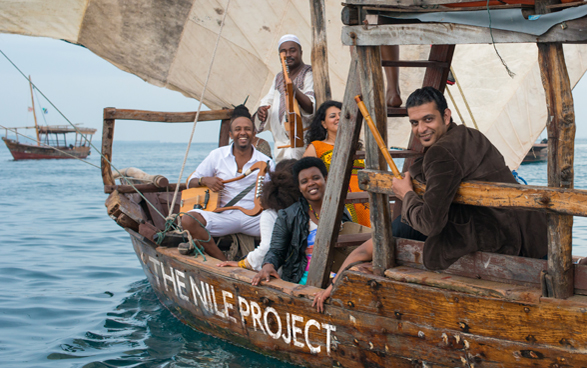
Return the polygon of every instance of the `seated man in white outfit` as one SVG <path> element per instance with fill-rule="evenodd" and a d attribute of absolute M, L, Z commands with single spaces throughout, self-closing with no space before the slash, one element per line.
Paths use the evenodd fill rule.
<path fill-rule="evenodd" d="M 231 145 L 218 148 L 212 151 L 202 162 L 191 176 L 189 180 L 188 187 L 206 186 L 214 192 L 220 192 L 219 207 L 223 207 L 234 198 L 240 195 L 244 195 L 235 205 L 248 209 L 254 207 L 255 190 L 254 185 L 257 179 L 255 172 L 242 179 L 224 184 L 223 180 L 231 179 L 239 176 L 254 164 L 260 161 L 269 162 L 269 167 L 272 171 L 275 165 L 270 158 L 256 150 L 252 144 L 255 134 L 254 126 L 247 108 L 241 105 L 236 107 L 231 121 L 229 134 L 233 141 Z M 229 210 L 217 213 L 196 209 L 190 211 L 182 217 L 182 227 L 190 232 L 193 238 L 199 240 L 207 254 L 222 261 L 227 259 L 218 247 L 212 237 L 216 237 L 238 233 L 254 236 L 260 236 L 259 216 L 249 216 L 238 210 Z M 267 175 L 265 181 L 269 180 Z"/>
<path fill-rule="evenodd" d="M 284 78 L 283 72 L 278 72 L 268 93 L 260 102 L 260 106 L 255 114 L 255 123 L 258 133 L 267 130 L 272 132 L 275 147 L 273 156 L 276 162 L 286 159 L 300 159 L 305 151 L 305 147 L 291 148 L 279 148 L 277 147 L 290 145 L 290 141 L 284 125 L 286 118 Z M 300 41 L 295 35 L 288 34 L 280 38 L 277 51 L 286 53 L 286 63 L 293 86 L 294 95 L 299 105 L 304 129 L 308 128 L 315 110 L 314 84 L 311 66 L 303 63 L 302 56 L 302 49 Z"/>

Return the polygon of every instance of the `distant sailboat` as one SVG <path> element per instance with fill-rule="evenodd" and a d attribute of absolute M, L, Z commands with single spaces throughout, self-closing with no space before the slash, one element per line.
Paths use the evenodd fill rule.
<path fill-rule="evenodd" d="M 53 159 L 86 158 L 90 153 L 90 145 L 91 139 L 96 130 L 92 128 L 87 128 L 75 127 L 64 125 L 55 125 L 39 126 L 37 122 L 33 92 L 32 82 L 30 86 L 31 90 L 32 108 L 34 118 L 35 126 L 31 127 L 26 127 L 6 128 L 6 135 L 9 130 L 16 132 L 20 129 L 35 129 L 37 140 L 36 144 L 30 144 L 19 142 L 17 133 L 16 139 L 11 139 L 6 136 L 2 138 L 13 156 L 14 160 L 39 159 Z M 83 135 L 89 136 L 87 143 Z M 73 135 L 69 133 L 75 133 L 75 137 L 72 143 Z M 67 140 L 68 133 L 70 138 L 69 144 Z"/>

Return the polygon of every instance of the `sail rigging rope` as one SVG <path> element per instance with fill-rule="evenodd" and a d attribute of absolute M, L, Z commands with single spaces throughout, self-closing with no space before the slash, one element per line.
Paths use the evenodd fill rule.
<path fill-rule="evenodd" d="M 493 35 L 493 30 L 491 24 L 492 24 L 490 11 L 489 6 L 489 4 L 490 0 L 487 0 L 487 4 L 486 6 L 488 14 L 489 22 L 489 28 L 492 41 L 492 45 L 496 53 L 502 64 L 505 68 L 509 76 L 513 79 L 516 74 L 512 71 L 511 71 L 505 61 L 500 54 L 496 47 Z"/>
<path fill-rule="evenodd" d="M 225 8 L 223 17 L 218 34 L 211 61 L 209 67 L 206 79 L 199 101 L 198 109 L 194 120 L 190 137 L 188 143 L 177 183 L 178 183 L 175 189 L 173 198 L 170 207 L 173 208 L 177 199 L 177 195 L 179 190 L 179 183 L 181 183 L 182 178 L 188 156 L 195 131 L 195 130 L 199 117 L 203 100 L 206 92 L 212 69 L 217 51 L 228 12 L 229 5 L 231 0 L 227 0 L 227 3 Z"/>
<path fill-rule="evenodd" d="M 1 49 L 0 52 L 15 68 L 27 81 L 29 83 L 33 86 L 34 90 L 37 90 L 62 117 L 75 129 L 78 134 L 79 134 L 85 139 L 89 146 L 93 148 L 101 157 L 103 159 L 119 174 L 121 178 L 128 179 L 126 176 L 122 175 L 118 169 L 112 164 L 110 160 L 103 155 L 101 151 L 96 148 L 87 137 L 87 136 L 80 131 L 77 126 L 70 121 L 61 111 L 57 106 L 53 104 L 49 98 L 39 89 L 35 85 Z M 127 180 L 129 185 L 139 194 L 146 203 L 154 209 L 156 213 L 160 215 L 164 219 L 168 220 L 136 187 L 129 181 Z M 93 165 L 86 161 L 80 160 L 91 165 Z"/>

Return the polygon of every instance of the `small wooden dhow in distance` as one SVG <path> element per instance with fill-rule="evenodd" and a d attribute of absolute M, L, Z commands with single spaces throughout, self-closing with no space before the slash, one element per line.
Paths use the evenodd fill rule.
<path fill-rule="evenodd" d="M 39 125 L 37 121 L 33 91 L 33 86 L 29 76 L 29 81 L 31 92 L 32 109 L 35 125 L 30 127 L 23 127 L 5 128 L 5 135 L 2 139 L 13 156 L 14 160 L 41 159 L 68 159 L 75 158 L 82 159 L 87 157 L 90 154 L 91 140 L 97 129 L 82 127 L 78 125 L 73 126 L 65 125 Z M 34 129 L 36 133 L 36 144 L 19 142 L 19 129 L 29 130 Z M 8 131 L 16 134 L 15 139 L 8 138 Z M 69 144 L 66 138 L 70 137 Z M 71 139 L 74 134 L 73 140 Z"/>

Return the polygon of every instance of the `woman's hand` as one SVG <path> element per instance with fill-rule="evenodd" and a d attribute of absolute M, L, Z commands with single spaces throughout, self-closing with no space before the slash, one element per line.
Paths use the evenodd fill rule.
<path fill-rule="evenodd" d="M 272 276 L 278 279 L 281 279 L 271 263 L 268 263 L 264 265 L 263 266 L 262 270 L 257 273 L 252 280 L 252 286 L 257 286 L 261 280 L 262 281 L 269 282 L 271 277 Z"/>
<path fill-rule="evenodd" d="M 216 265 L 219 267 L 238 267 L 238 262 L 236 261 L 224 261 L 226 262 L 222 262 Z"/>
<path fill-rule="evenodd" d="M 329 298 L 333 287 L 332 284 L 330 286 L 322 291 L 315 294 L 315 297 L 313 302 L 312 307 L 316 307 L 317 311 L 321 313 L 324 311 L 324 301 L 328 298 Z"/>

